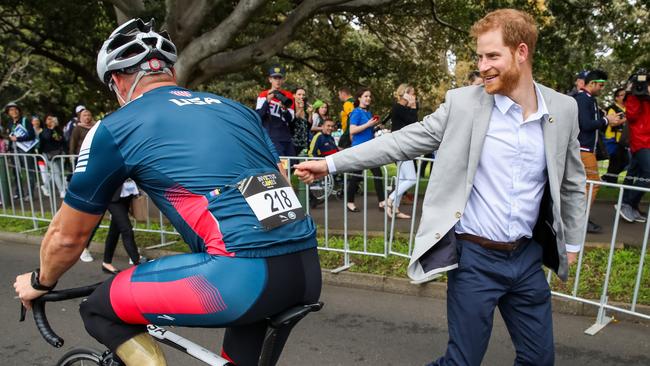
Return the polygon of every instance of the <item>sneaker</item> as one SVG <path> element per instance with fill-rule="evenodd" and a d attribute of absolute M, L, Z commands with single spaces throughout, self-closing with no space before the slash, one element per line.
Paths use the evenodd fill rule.
<path fill-rule="evenodd" d="M 145 263 L 149 260 L 144 256 L 140 255 L 139 259 L 139 263 L 141 264 L 144 263 Z M 132 265 L 134 264 L 132 260 L 130 258 L 129 260 L 129 264 Z"/>
<path fill-rule="evenodd" d="M 587 231 L 588 233 L 597 234 L 602 232 L 602 227 L 599 225 L 589 220 L 588 222 Z"/>
<path fill-rule="evenodd" d="M 646 218 L 639 210 L 635 209 L 634 210 L 634 215 L 635 213 L 634 222 L 642 223 L 646 223 Z"/>
<path fill-rule="evenodd" d="M 60 195 L 59 195 L 61 199 L 64 199 L 65 197 L 66 192 L 64 191 L 60 192 Z"/>
<path fill-rule="evenodd" d="M 627 204 L 623 203 L 620 208 L 619 213 L 622 218 L 626 221 L 630 223 L 632 223 L 635 221 L 636 215 L 635 209 L 631 206 Z M 618 211 L 618 208 L 616 204 L 615 207 Z"/>
<path fill-rule="evenodd" d="M 80 260 L 84 262 L 91 262 L 94 260 L 91 254 L 86 247 L 81 254 L 80 256 Z"/>
<path fill-rule="evenodd" d="M 42 185 L 40 186 L 42 194 L 46 197 L 50 197 L 50 193 L 48 187 L 44 185 Z"/>

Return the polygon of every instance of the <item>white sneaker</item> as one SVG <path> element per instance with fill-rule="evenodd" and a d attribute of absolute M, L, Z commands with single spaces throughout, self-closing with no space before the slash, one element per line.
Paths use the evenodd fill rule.
<path fill-rule="evenodd" d="M 50 197 L 50 192 L 47 186 L 43 185 L 40 186 L 42 194 L 47 197 Z"/>
<path fill-rule="evenodd" d="M 91 254 L 86 247 L 81 254 L 80 256 L 80 260 L 84 262 L 91 262 L 94 260 Z"/>
<path fill-rule="evenodd" d="M 141 255 L 140 255 L 139 259 L 139 263 L 141 264 L 147 262 L 148 260 L 147 258 Z M 132 260 L 130 258 L 129 260 L 129 264 L 132 265 L 134 264 Z"/>
<path fill-rule="evenodd" d="M 64 199 L 65 197 L 66 192 L 64 191 L 60 192 L 60 195 L 59 195 L 61 199 Z"/>

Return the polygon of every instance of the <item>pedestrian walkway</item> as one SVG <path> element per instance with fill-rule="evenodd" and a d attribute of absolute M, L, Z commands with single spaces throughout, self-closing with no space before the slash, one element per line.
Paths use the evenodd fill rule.
<path fill-rule="evenodd" d="M 592 220 L 602 226 L 603 231 L 599 234 L 588 234 L 586 240 L 589 246 L 602 246 L 609 247 L 613 231 L 615 217 L 614 202 L 604 201 L 596 201 L 590 216 Z M 616 242 L 618 246 L 626 246 L 641 247 L 643 240 L 645 228 L 645 224 L 637 223 L 632 224 L 620 219 Z M 384 212 L 377 209 L 377 197 L 369 194 L 368 199 L 369 207 L 367 213 L 367 231 L 374 235 L 383 235 L 384 221 Z M 334 232 L 342 231 L 344 227 L 344 212 L 345 206 L 342 200 L 331 199 L 329 205 L 328 228 Z M 363 211 L 359 212 L 348 212 L 348 229 L 350 235 L 363 234 Z M 318 225 L 324 227 L 324 204 L 320 204 L 316 209 L 311 209 L 310 213 Z M 396 231 L 408 235 L 411 221 L 400 219 L 395 222 Z M 413 206 L 409 204 L 401 204 L 400 211 L 410 214 Z M 415 228 L 417 230 L 421 213 L 422 201 L 419 200 Z M 357 197 L 357 207 L 361 210 L 363 206 L 363 197 Z M 641 209 L 648 210 L 647 206 Z"/>

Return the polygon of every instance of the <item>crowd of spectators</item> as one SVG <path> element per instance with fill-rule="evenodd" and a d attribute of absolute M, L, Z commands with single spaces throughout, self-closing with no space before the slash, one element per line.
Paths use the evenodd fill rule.
<path fill-rule="evenodd" d="M 34 198 L 39 188 L 44 197 L 51 197 L 53 192 L 57 192 L 60 199 L 65 198 L 67 181 L 71 175 L 84 140 L 95 123 L 92 112 L 83 105 L 76 106 L 73 116 L 65 125 L 61 125 L 57 116 L 52 113 L 45 113 L 42 118 L 37 113 L 27 117 L 18 103 L 10 102 L 3 107 L 7 118 L 3 122 L 0 129 L 0 153 L 8 154 L 0 162 L 0 183 L 2 192 L 13 190 L 10 198 L 7 194 L 0 195 L 0 205 L 8 206 L 8 201 L 23 199 L 27 201 Z M 120 270 L 112 265 L 113 254 L 120 236 L 132 263 L 137 264 L 141 259 L 136 245 L 131 223 L 128 214 L 131 202 L 139 192 L 133 181 L 125 183 L 122 188 L 115 193 L 113 200 L 108 209 L 111 214 L 111 221 L 107 237 L 102 270 L 107 273 L 116 274 Z M 91 254 L 86 248 L 80 257 L 81 261 L 90 262 L 94 260 Z M 40 174 L 40 187 L 36 186 L 38 182 L 36 174 Z"/>
<path fill-rule="evenodd" d="M 284 66 L 274 65 L 268 71 L 269 86 L 259 94 L 255 108 L 279 155 L 323 157 L 345 148 L 369 141 L 381 130 L 389 129 L 395 131 L 418 120 L 418 105 L 415 88 L 408 84 L 400 84 L 394 94 L 394 102 L 390 113 L 384 118 L 370 112 L 372 92 L 364 87 L 354 94 L 345 86 L 338 90 L 338 105 L 331 104 L 326 96 L 319 96 L 310 104 L 305 87 L 297 87 L 291 91 L 283 89 L 287 77 Z M 650 158 L 646 157 L 650 142 L 650 123 L 646 123 L 650 98 L 642 93 L 631 93 L 631 82 L 623 83 L 613 91 L 610 104 L 604 109 L 598 100 L 608 81 L 608 75 L 604 70 L 581 70 L 576 76 L 574 87 L 568 94 L 574 97 L 578 106 L 579 116 L 581 157 L 589 180 L 619 183 L 619 175 L 627 170 L 627 178 L 621 178 L 620 182 L 645 187 L 650 179 Z M 0 153 L 41 154 L 51 161 L 60 155 L 78 155 L 83 140 L 95 123 L 92 112 L 83 105 L 76 106 L 72 117 L 63 126 L 54 114 L 26 116 L 19 104 L 10 101 L 4 108 L 5 115 L 0 132 Z M 41 160 L 24 158 L 3 159 L 9 166 L 8 186 L 12 187 L 11 197 L 28 199 L 39 188 L 44 196 L 50 197 L 54 189 L 60 198 L 65 196 L 66 183 L 64 170 L 70 170 L 75 161 L 51 164 L 48 171 Z M 416 166 L 413 161 L 398 162 L 396 188 L 384 199 L 386 182 L 380 169 L 372 169 L 379 209 L 386 209 L 390 216 L 407 219 L 411 216 L 400 211 L 399 206 L 403 196 L 408 200 L 412 199 L 408 192 L 416 182 Z M 630 222 L 643 222 L 647 219 L 638 206 L 642 192 L 627 190 L 620 212 L 623 218 Z M 352 212 L 360 211 L 354 202 L 363 173 L 357 172 L 348 179 L 347 209 Z M 480 85 L 483 81 L 479 72 L 473 71 L 467 76 L 466 85 Z M 601 226 L 589 219 L 588 232 L 601 233 Z M 591 189 L 591 204 L 595 200 L 600 186 L 596 183 Z M 606 173 L 601 174 L 598 161 L 607 161 Z M 423 176 L 428 167 L 425 161 L 419 170 Z M 36 188 L 39 171 L 42 185 Z M 7 197 L 0 197 L 0 205 L 6 201 Z"/>
<path fill-rule="evenodd" d="M 579 137 L 581 156 L 588 179 L 594 182 L 622 183 L 645 188 L 650 187 L 650 91 L 646 80 L 648 76 L 644 70 L 639 71 L 614 89 L 611 104 L 604 109 L 596 98 L 600 95 L 608 82 L 607 71 L 596 69 L 580 71 L 577 75 L 574 89 L 568 93 L 576 99 L 578 107 L 580 132 Z M 639 190 L 625 189 L 621 207 L 616 207 L 622 218 L 629 223 L 639 222 L 643 223 L 647 221 L 646 213 L 642 212 L 639 205 L 644 192 Z M 591 233 L 600 233 L 603 229 L 596 223 L 589 220 L 587 231 Z M 590 201 L 592 205 L 600 188 L 598 184 L 592 184 Z M 606 172 L 601 177 L 600 161 L 607 164 Z M 627 170 L 625 177 L 618 176 Z M 590 190 L 589 183 L 586 189 Z"/>

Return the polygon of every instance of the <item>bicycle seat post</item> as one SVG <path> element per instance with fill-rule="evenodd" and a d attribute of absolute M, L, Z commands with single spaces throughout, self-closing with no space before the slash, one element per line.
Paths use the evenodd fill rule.
<path fill-rule="evenodd" d="M 294 326 L 309 313 L 321 310 L 323 306 L 323 302 L 318 302 L 316 303 L 296 306 L 288 309 L 272 317 L 267 320 L 267 331 L 264 340 L 258 365 L 261 366 L 270 366 L 277 347 L 277 342 L 280 331 L 286 331 L 287 336 Z"/>

